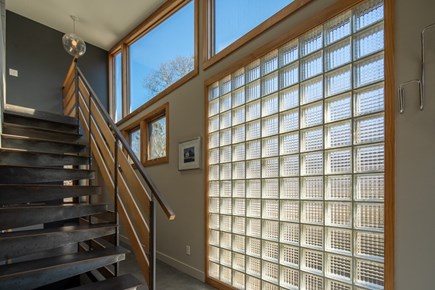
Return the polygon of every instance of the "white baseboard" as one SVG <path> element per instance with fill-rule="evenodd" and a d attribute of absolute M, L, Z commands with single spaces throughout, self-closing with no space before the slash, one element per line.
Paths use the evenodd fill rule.
<path fill-rule="evenodd" d="M 205 282 L 205 274 L 204 272 L 185 263 L 169 256 L 161 252 L 157 251 L 156 253 L 157 259 L 175 268 L 180 271 L 189 275 L 203 282 Z M 127 237 L 120 234 L 119 236 L 120 238 L 120 242 L 127 245 L 131 247 L 131 243 Z"/>

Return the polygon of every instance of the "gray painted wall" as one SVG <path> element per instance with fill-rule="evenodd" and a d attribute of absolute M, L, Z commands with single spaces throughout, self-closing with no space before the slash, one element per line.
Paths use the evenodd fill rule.
<path fill-rule="evenodd" d="M 7 86 L 6 97 L 7 103 L 55 113 L 62 113 L 62 102 L 61 87 L 67 71 L 72 61 L 72 57 L 64 51 L 61 41 L 62 33 L 7 10 L 6 19 L 7 38 L 6 45 L 6 78 Z M 87 53 L 78 60 L 79 65 L 93 87 L 96 93 L 107 107 L 107 94 L 108 90 L 107 73 L 107 51 L 87 44 Z M 9 68 L 18 70 L 18 77 L 9 76 Z"/>

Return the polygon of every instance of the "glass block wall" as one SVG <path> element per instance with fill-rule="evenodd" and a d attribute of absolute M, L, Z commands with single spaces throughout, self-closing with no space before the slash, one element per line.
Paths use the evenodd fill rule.
<path fill-rule="evenodd" d="M 374 0 L 365 2 L 317 27 L 216 82 L 208 88 L 208 228 L 208 277 L 240 289 L 383 289 L 384 279 L 384 45 L 383 1 Z"/>

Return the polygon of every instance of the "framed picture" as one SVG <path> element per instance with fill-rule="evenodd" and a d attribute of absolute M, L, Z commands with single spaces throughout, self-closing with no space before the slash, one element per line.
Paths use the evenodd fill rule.
<path fill-rule="evenodd" d="M 200 168 L 201 150 L 201 136 L 191 140 L 184 141 L 179 143 L 179 170 L 187 170 Z"/>

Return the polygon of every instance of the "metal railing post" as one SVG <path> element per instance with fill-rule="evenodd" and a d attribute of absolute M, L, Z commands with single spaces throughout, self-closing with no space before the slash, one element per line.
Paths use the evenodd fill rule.
<path fill-rule="evenodd" d="M 118 188 L 118 149 L 119 151 L 118 144 L 118 138 L 116 135 L 114 143 L 115 144 L 114 153 L 114 207 L 115 221 L 117 226 L 115 229 L 115 242 L 116 246 L 119 246 L 119 225 L 118 204 L 118 193 L 119 195 Z M 115 276 L 118 276 L 119 268 L 119 263 L 115 263 Z"/>
<path fill-rule="evenodd" d="M 155 290 L 156 288 L 156 214 L 154 198 L 153 197 L 150 203 L 150 251 L 149 255 L 150 267 L 149 269 L 150 273 L 149 272 L 150 280 L 150 285 L 149 289 L 151 290 Z"/>

